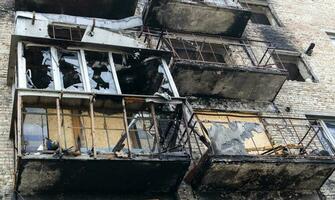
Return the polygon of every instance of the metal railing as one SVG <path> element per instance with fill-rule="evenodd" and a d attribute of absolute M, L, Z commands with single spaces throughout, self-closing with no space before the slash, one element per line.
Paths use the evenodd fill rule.
<path fill-rule="evenodd" d="M 212 39 L 216 41 L 209 41 L 200 36 L 200 37 L 192 35 L 186 39 L 185 38 L 177 37 L 172 34 L 166 34 L 163 38 L 163 42 L 167 49 L 173 52 L 173 54 L 176 60 L 193 61 L 193 62 L 202 63 L 222 65 L 233 67 L 244 67 L 265 68 L 276 69 L 286 71 L 280 58 L 276 51 L 276 47 L 269 42 L 243 39 L 233 40 L 226 39 L 219 36 Z"/>
<path fill-rule="evenodd" d="M 149 101 L 148 98 L 135 97 L 137 98 L 123 97 L 117 103 L 113 103 L 113 108 L 97 107 L 94 99 L 91 99 L 88 105 L 76 107 L 62 106 L 64 102 L 70 100 L 59 98 L 53 98 L 55 106 L 45 105 L 38 106 L 23 102 L 20 96 L 18 104 L 18 115 L 23 116 L 18 118 L 15 130 L 17 139 L 16 144 L 18 154 L 27 155 L 31 154 L 35 155 L 52 154 L 57 157 L 61 157 L 65 155 L 71 156 L 88 155 L 94 157 L 113 154 L 115 156 L 123 157 L 146 156 L 160 156 L 165 154 L 185 156 L 191 152 L 189 144 L 189 130 L 185 125 L 185 120 L 182 101 L 178 103 L 170 103 L 166 101 L 158 102 Z"/>
<path fill-rule="evenodd" d="M 215 155 L 222 153 L 217 151 L 215 146 L 217 145 L 218 139 L 213 137 L 211 131 L 213 131 L 213 126 L 220 126 L 225 127 L 227 132 L 220 132 L 220 134 L 229 134 L 230 131 L 235 131 L 234 134 L 244 134 L 239 132 L 231 125 L 242 124 L 242 127 L 248 127 L 247 121 L 251 118 L 252 124 L 255 124 L 255 119 L 259 120 L 258 126 L 261 127 L 261 131 L 264 136 L 260 142 L 260 137 L 256 130 L 242 130 L 245 131 L 250 131 L 251 136 L 248 137 L 249 142 L 247 142 L 242 138 L 244 145 L 245 155 L 268 156 L 295 156 L 299 157 L 312 156 L 318 157 L 323 156 L 329 157 L 334 155 L 335 152 L 333 147 L 325 135 L 325 128 L 316 120 L 310 120 L 302 118 L 292 118 L 246 115 L 215 113 L 200 113 L 194 112 L 189 119 L 188 125 L 191 130 L 190 137 L 194 138 L 193 147 L 193 153 L 201 155 L 208 151 Z M 226 120 L 215 120 L 212 118 L 226 118 Z M 233 153 L 234 155 L 238 155 L 241 151 Z M 225 147 L 225 144 L 220 144 L 218 144 Z M 200 119 L 199 115 L 204 117 Z"/>

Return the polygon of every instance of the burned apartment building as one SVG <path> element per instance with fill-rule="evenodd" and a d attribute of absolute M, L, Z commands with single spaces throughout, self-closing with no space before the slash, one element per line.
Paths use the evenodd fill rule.
<path fill-rule="evenodd" d="M 335 59 L 335 5 L 329 0 L 308 1 L 294 0 L 173 0 L 1 0 L 0 7 L 1 125 L 0 150 L 0 196 L 4 199 L 185 199 L 335 199 L 335 92 L 334 71 Z"/>

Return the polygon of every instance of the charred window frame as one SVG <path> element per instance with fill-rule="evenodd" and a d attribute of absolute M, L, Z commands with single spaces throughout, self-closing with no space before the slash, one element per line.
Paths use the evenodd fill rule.
<path fill-rule="evenodd" d="M 246 8 L 248 8 L 251 12 L 251 17 L 250 19 L 251 23 L 260 25 L 275 26 L 280 26 L 280 25 L 274 14 L 273 14 L 271 9 L 267 3 L 265 2 L 256 2 L 244 0 L 246 1 L 242 2 L 241 1 L 241 5 Z"/>
<path fill-rule="evenodd" d="M 22 54 L 21 59 L 25 65 L 21 66 L 21 70 L 19 70 L 22 74 L 22 85 L 28 88 L 35 89 L 55 89 L 54 75 L 53 77 L 54 71 L 54 67 L 52 60 L 51 52 L 51 48 L 46 46 L 32 45 L 26 45 L 24 46 L 20 46 L 19 53 Z"/>
<path fill-rule="evenodd" d="M 138 53 L 131 53 L 108 51 L 101 51 L 89 49 L 81 49 L 71 48 L 71 50 L 63 49 L 51 46 L 34 44 L 19 42 L 17 48 L 17 54 L 18 58 L 17 67 L 18 78 L 17 85 L 18 88 L 24 88 L 46 90 L 58 90 L 88 92 L 111 94 L 127 94 L 150 95 L 162 95 L 166 98 L 175 97 L 179 97 L 179 93 L 171 75 L 167 64 L 164 58 L 147 55 L 141 55 Z M 118 69 L 120 67 L 131 71 L 134 76 L 138 81 L 132 84 L 135 87 L 140 87 L 138 92 L 129 90 L 120 91 L 124 85 L 124 81 L 131 81 L 131 77 L 126 77 L 122 80 L 122 74 Z M 27 47 L 38 49 L 29 57 L 25 56 Z M 41 65 L 46 70 L 29 70 L 38 59 L 37 68 Z M 34 54 L 38 55 L 39 59 L 34 58 Z M 43 72 L 45 75 L 38 75 Z M 144 68 L 149 70 L 142 70 Z"/>
<path fill-rule="evenodd" d="M 307 81 L 308 82 L 316 82 L 316 79 L 306 63 L 302 58 L 300 54 L 301 53 L 296 52 L 286 51 L 276 50 L 276 52 L 274 56 L 274 62 L 275 62 L 277 66 L 281 66 L 285 68 L 288 72 L 288 80 L 295 81 L 303 82 Z"/>
<path fill-rule="evenodd" d="M 165 60 L 159 57 L 153 56 L 134 54 L 116 52 L 112 52 L 112 55 L 111 55 L 117 75 L 120 89 L 121 89 L 122 93 L 128 94 L 145 95 L 163 95 L 164 98 L 169 98 L 172 96 L 179 97 L 179 94 L 173 80 Z"/>

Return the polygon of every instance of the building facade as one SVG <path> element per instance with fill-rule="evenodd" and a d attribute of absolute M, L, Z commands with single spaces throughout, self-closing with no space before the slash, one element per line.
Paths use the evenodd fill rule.
<path fill-rule="evenodd" d="M 65 1 L 5 0 L 0 2 L 0 49 L 1 88 L 0 193 L 4 199 L 225 199 L 334 199 L 335 139 L 335 92 L 334 72 L 335 43 L 334 4 L 329 0 L 308 1 L 294 0 L 289 2 L 281 0 L 157 0 Z"/>

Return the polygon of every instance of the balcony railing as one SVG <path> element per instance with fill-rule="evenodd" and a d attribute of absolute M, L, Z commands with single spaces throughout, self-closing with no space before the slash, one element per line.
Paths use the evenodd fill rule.
<path fill-rule="evenodd" d="M 333 157 L 335 152 L 325 135 L 325 131 L 324 127 L 320 125 L 319 121 L 300 118 L 261 116 L 242 114 L 227 113 L 207 112 L 196 112 L 191 117 L 188 124 L 191 129 L 191 137 L 195 147 L 193 151 L 202 154 L 206 152 L 215 155 L 239 155 L 262 156 L 271 156 L 280 157 L 291 156 L 303 158 L 307 156 L 314 157 Z"/>
<path fill-rule="evenodd" d="M 248 67 L 277 70 L 286 71 L 277 53 L 275 45 L 274 47 L 270 42 L 243 39 L 245 40 L 230 41 L 221 37 L 216 37 L 214 41 L 198 38 L 193 35 L 187 39 L 170 35 L 165 35 L 163 42 L 169 50 L 173 52 L 174 56 L 177 61 L 190 61 L 196 63 L 210 64 L 231 67 L 241 67 L 243 68 Z"/>
<path fill-rule="evenodd" d="M 17 118 L 14 122 L 15 126 L 14 130 L 16 137 L 17 154 L 25 156 L 35 156 L 52 155 L 57 158 L 65 156 L 74 157 L 80 156 L 89 157 L 128 157 L 141 156 L 158 157 L 166 155 L 187 157 L 189 150 L 185 144 L 179 141 L 188 139 L 188 128 L 185 128 L 185 119 L 183 113 L 183 99 L 173 98 L 168 100 L 158 96 L 120 95 L 101 95 L 89 93 L 46 91 L 42 91 L 27 89 L 18 89 L 17 104 L 16 108 Z"/>

